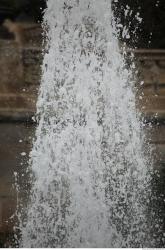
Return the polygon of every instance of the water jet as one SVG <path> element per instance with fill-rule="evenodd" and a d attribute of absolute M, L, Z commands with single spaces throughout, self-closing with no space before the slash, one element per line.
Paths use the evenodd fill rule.
<path fill-rule="evenodd" d="M 148 157 L 150 150 L 143 131 L 143 125 L 140 112 L 137 111 L 135 98 L 136 94 L 135 84 L 136 80 L 133 74 L 134 63 L 128 66 L 126 62 L 124 47 L 122 51 L 118 41 L 117 29 L 111 6 L 111 0 L 85 0 L 81 1 L 75 0 L 48 0 L 44 18 L 44 24 L 46 32 L 46 46 L 42 69 L 42 77 L 37 106 L 37 113 L 38 125 L 29 164 L 33 174 L 32 187 L 28 206 L 23 213 L 27 214 L 20 219 L 21 240 L 20 245 L 24 247 L 142 247 L 151 245 L 150 227 L 147 217 L 147 201 L 150 194 L 150 171 L 152 167 L 152 160 Z"/>

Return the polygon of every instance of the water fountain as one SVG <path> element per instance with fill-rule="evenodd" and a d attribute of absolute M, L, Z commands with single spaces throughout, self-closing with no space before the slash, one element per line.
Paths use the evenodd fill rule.
<path fill-rule="evenodd" d="M 136 110 L 135 99 L 136 92 L 135 85 L 136 80 L 133 75 L 134 62 L 129 66 L 125 58 L 126 52 L 119 44 L 117 36 L 117 30 L 111 7 L 111 0 L 48 0 L 44 18 L 44 25 L 46 32 L 46 45 L 42 70 L 42 78 L 37 105 L 38 126 L 36 132 L 36 137 L 30 157 L 30 165 L 33 175 L 32 189 L 25 217 L 19 222 L 22 235 L 20 244 L 24 247 L 132 247 L 149 246 L 150 237 L 149 226 L 147 219 L 147 203 L 150 192 L 150 177 L 149 170 L 152 164 L 147 155 L 147 144 L 143 130 L 143 123 L 140 119 L 140 113 Z"/>

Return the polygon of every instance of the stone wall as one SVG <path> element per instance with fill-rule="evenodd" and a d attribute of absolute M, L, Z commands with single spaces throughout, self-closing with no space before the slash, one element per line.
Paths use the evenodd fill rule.
<path fill-rule="evenodd" d="M 15 174 L 18 173 L 19 180 L 19 184 L 21 188 L 21 195 L 25 195 L 26 181 L 25 176 L 25 172 L 28 162 L 28 155 L 31 148 L 34 128 L 34 125 L 24 122 L 18 122 L 12 121 L 2 122 L 1 120 L 0 125 L 0 247 L 4 246 L 4 244 L 10 244 L 8 239 L 12 234 L 13 230 L 13 226 L 16 218 L 15 218 L 14 214 L 17 203 L 17 198 L 15 182 Z"/>
<path fill-rule="evenodd" d="M 146 117 L 150 118 L 156 116 L 158 120 L 165 120 L 165 50 L 138 50 L 135 54 L 138 62 L 139 68 L 139 79 L 140 79 L 145 82 L 144 83 L 141 87 L 140 82 L 141 81 L 137 81 L 137 86 L 141 93 L 144 93 L 141 103 L 142 111 L 145 115 Z"/>
<path fill-rule="evenodd" d="M 0 83 L 0 120 L 8 119 L 19 120 L 17 121 L 28 119 L 34 114 L 35 110 L 35 105 L 38 88 L 40 80 L 41 51 L 41 49 L 27 47 L 23 49 L 18 48 L 12 40 L 7 42 L 2 40 L 0 43 L 0 72 L 1 76 Z"/>

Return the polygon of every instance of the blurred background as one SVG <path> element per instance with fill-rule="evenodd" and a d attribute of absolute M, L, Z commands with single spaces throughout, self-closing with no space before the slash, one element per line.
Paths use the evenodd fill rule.
<path fill-rule="evenodd" d="M 46 0 L 0 0 L 0 247 L 7 247 L 12 245 L 13 231 L 13 226 L 15 223 L 15 216 L 13 216 L 18 200 L 16 189 L 14 185 L 15 179 L 18 179 L 21 191 L 21 195 L 26 203 L 27 193 L 29 189 L 28 174 L 26 170 L 28 163 L 28 157 L 31 147 L 36 124 L 33 118 L 35 114 L 35 108 L 38 90 L 40 82 L 41 72 L 40 66 L 42 62 L 42 31 L 41 24 L 43 16 L 43 12 L 46 6 Z M 146 132 L 149 142 L 153 145 L 154 149 L 153 155 L 156 173 L 153 180 L 153 193 L 157 198 L 153 206 L 156 216 L 160 217 L 160 222 L 165 233 L 165 195 L 164 186 L 165 178 L 165 0 L 118 0 L 114 0 L 113 5 L 116 21 L 130 28 L 130 37 L 126 39 L 122 39 L 122 28 L 120 34 L 120 39 L 122 43 L 126 42 L 127 46 L 135 49 L 135 59 L 138 71 L 137 76 L 137 106 L 140 110 L 145 118 L 146 126 Z M 138 26 L 137 17 L 142 18 L 142 21 Z M 163 247 L 164 243 L 160 241 L 160 246 L 156 247 Z"/>

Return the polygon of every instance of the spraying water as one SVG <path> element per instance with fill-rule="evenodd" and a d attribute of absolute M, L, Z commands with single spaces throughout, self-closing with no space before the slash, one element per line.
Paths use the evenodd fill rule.
<path fill-rule="evenodd" d="M 148 183 L 150 179 L 148 169 L 149 161 L 145 154 L 145 139 L 142 129 L 143 125 L 140 121 L 140 116 L 136 110 L 134 84 L 132 69 L 126 64 L 125 57 L 121 50 L 118 42 L 116 29 L 110 0 L 48 0 L 44 18 L 47 34 L 47 41 L 44 59 L 42 80 L 37 105 L 37 113 L 39 120 L 30 163 L 34 177 L 30 199 L 26 218 L 20 222 L 22 235 L 21 246 L 26 247 L 134 247 L 146 246 L 149 235 L 146 212 L 146 190 L 149 189 Z"/>

